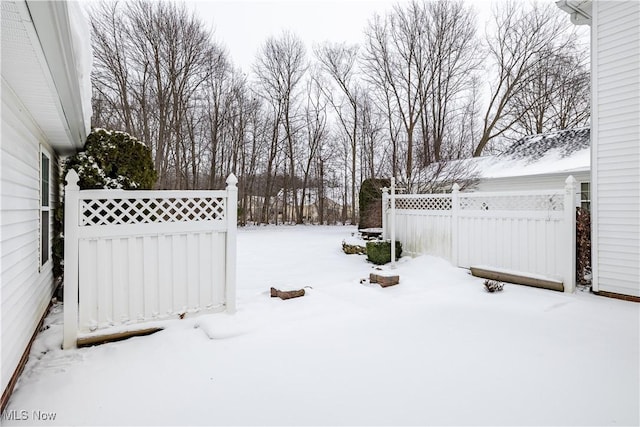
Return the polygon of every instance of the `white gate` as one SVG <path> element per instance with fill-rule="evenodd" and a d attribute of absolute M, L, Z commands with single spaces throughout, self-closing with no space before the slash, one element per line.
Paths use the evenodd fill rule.
<path fill-rule="evenodd" d="M 181 317 L 185 314 L 235 310 L 237 191 L 237 179 L 231 174 L 227 180 L 227 189 L 218 191 L 160 191 L 78 190 L 78 174 L 72 170 L 66 176 L 65 204 L 64 348 L 75 347 L 78 334 L 91 334 L 116 328 L 131 327 L 139 323 Z"/>
<path fill-rule="evenodd" d="M 443 257 L 458 266 L 468 268 L 473 265 L 481 265 L 559 279 L 563 282 L 565 291 L 572 292 L 575 286 L 575 180 L 569 176 L 564 190 L 550 191 L 487 192 L 460 193 L 456 184 L 451 194 L 398 195 L 391 196 L 385 191 L 383 195 L 383 226 L 385 239 L 391 236 L 391 224 L 395 222 L 395 238 L 403 244 L 403 250 L 412 255 L 427 254 Z M 395 211 L 395 219 L 390 220 Z"/>

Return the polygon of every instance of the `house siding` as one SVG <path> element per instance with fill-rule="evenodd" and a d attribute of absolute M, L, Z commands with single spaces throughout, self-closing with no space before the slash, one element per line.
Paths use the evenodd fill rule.
<path fill-rule="evenodd" d="M 640 296 L 640 35 L 640 2 L 634 1 L 601 2 L 594 0 L 592 23 L 592 102 L 594 107 L 592 117 L 592 172 L 593 176 L 592 193 L 593 227 L 593 290 Z"/>
<path fill-rule="evenodd" d="M 52 212 L 55 207 L 58 169 L 55 155 L 32 118 L 7 85 L 2 85 L 2 109 L 0 158 L 2 187 L 0 193 L 0 247 L 1 251 L 0 272 L 2 300 L 1 307 L 1 331 L 2 359 L 1 378 L 3 394 L 6 389 L 40 320 L 46 311 L 54 289 L 51 254 L 47 263 L 40 267 L 40 161 L 41 149 L 50 156 L 50 184 L 49 246 L 52 238 Z"/>
<path fill-rule="evenodd" d="M 569 176 L 573 176 L 576 180 L 576 205 L 579 206 L 581 191 L 580 183 L 589 183 L 591 178 L 590 171 L 576 171 L 569 173 L 560 173 L 501 178 L 488 178 L 480 179 L 476 187 L 471 191 L 483 191 L 487 192 L 504 191 L 550 190 L 563 189 L 566 185 L 565 181 Z"/>

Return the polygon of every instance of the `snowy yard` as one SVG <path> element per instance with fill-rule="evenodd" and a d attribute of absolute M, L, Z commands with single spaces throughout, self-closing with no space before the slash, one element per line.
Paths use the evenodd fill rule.
<path fill-rule="evenodd" d="M 48 329 L 38 336 L 31 358 L 5 413 L 2 425 L 434 425 L 634 425 L 640 424 L 640 304 L 597 297 L 580 290 L 572 295 L 508 284 L 502 293 L 486 293 L 481 281 L 435 257 L 404 258 L 398 263 L 399 285 L 386 288 L 359 282 L 373 270 L 363 256 L 342 254 L 341 242 L 355 231 L 355 227 L 282 227 L 241 228 L 238 234 L 238 313 L 234 316 L 219 314 L 166 322 L 165 330 L 150 336 L 76 350 L 60 351 L 62 339 L 61 306 L 47 320 Z M 292 289 L 310 286 L 305 297 L 283 301 L 269 296 L 269 287 Z M 55 415 L 54 421 L 37 421 L 38 411 Z M 26 421 L 5 420 L 12 410 Z"/>

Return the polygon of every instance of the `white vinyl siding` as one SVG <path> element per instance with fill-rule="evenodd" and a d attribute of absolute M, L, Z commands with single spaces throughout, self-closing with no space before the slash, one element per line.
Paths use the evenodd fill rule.
<path fill-rule="evenodd" d="M 593 170 L 592 196 L 594 259 L 594 290 L 612 292 L 640 297 L 640 2 L 634 1 L 601 2 L 596 0 L 593 4 L 592 36 L 593 110 L 592 120 Z"/>
<path fill-rule="evenodd" d="M 576 191 L 576 206 L 580 206 L 582 198 L 581 189 L 581 183 L 589 184 L 591 178 L 590 171 L 577 171 L 570 173 L 557 173 L 514 177 L 498 178 L 486 178 L 480 179 L 476 187 L 472 191 L 484 191 L 488 192 L 505 191 L 528 191 L 564 189 L 565 182 L 569 175 L 573 176 L 577 180 Z"/>
<path fill-rule="evenodd" d="M 48 305 L 53 292 L 52 263 L 48 262 L 40 268 L 40 240 L 41 184 L 40 179 L 41 145 L 45 139 L 26 110 L 13 94 L 10 88 L 3 84 L 2 89 L 1 152 L 0 169 L 2 183 L 0 198 L 0 238 L 1 260 L 0 278 L 2 299 L 1 312 L 2 367 L 1 372 L 2 389 L 5 389 L 18 364 L 27 345 Z M 46 150 L 51 160 L 50 165 L 49 205 L 52 211 L 55 206 L 55 178 L 57 174 L 55 155 L 44 143 L 41 149 Z M 51 215 L 49 221 L 49 244 L 52 234 Z"/>

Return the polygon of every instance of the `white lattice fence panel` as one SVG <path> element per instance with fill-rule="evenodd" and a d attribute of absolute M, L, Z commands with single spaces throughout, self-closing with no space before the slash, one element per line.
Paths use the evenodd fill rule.
<path fill-rule="evenodd" d="M 564 210 L 564 195 L 560 194 L 528 195 L 489 196 L 472 194 L 460 194 L 460 210 L 465 211 L 539 211 L 557 211 L 559 212 Z"/>
<path fill-rule="evenodd" d="M 80 221 L 82 226 L 137 224 L 187 222 L 210 221 L 224 221 L 226 212 L 226 199 L 221 197 L 193 197 L 191 198 L 161 198 L 87 199 L 80 199 Z"/>
<path fill-rule="evenodd" d="M 452 210 L 452 203 L 451 196 L 447 195 L 440 196 L 438 195 L 427 195 L 429 196 L 409 197 L 397 197 L 395 203 L 396 209 L 403 210 L 416 210 L 439 211 Z"/>
<path fill-rule="evenodd" d="M 160 190 L 156 191 L 94 190 L 80 190 L 77 184 L 80 178 L 72 169 L 66 176 L 65 199 L 65 293 L 64 348 L 75 347 L 79 333 L 100 335 L 122 327 L 138 329 L 141 322 L 179 318 L 186 314 L 224 311 L 231 313 L 235 311 L 237 199 L 237 180 L 234 175 L 228 176 L 226 190 L 188 191 Z"/>
<path fill-rule="evenodd" d="M 388 208 L 383 221 L 385 238 L 389 238 L 393 227 L 396 239 L 402 242 L 404 251 L 411 254 L 430 254 L 445 257 L 459 266 L 486 265 L 564 281 L 565 290 L 572 292 L 575 280 L 575 179 L 568 177 L 564 190 L 517 192 L 503 192 L 461 193 L 455 189 L 451 195 L 408 195 L 398 196 L 395 201 L 395 217 Z"/>

